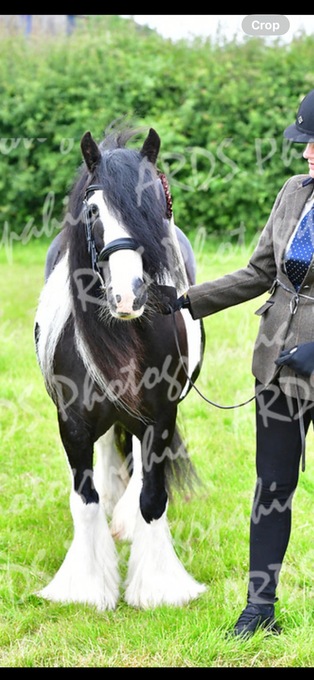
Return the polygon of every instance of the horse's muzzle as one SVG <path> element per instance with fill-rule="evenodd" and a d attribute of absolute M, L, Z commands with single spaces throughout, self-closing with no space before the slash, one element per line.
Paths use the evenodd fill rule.
<path fill-rule="evenodd" d="M 147 286 L 139 277 L 132 282 L 132 291 L 122 292 L 114 294 L 112 288 L 109 288 L 108 293 L 108 301 L 111 314 L 116 318 L 124 320 L 136 318 L 142 315 L 147 299 Z"/>

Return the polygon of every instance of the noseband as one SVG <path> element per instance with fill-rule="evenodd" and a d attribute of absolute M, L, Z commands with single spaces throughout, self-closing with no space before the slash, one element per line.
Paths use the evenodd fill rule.
<path fill-rule="evenodd" d="M 93 219 L 89 216 L 88 207 L 89 207 L 87 201 L 90 193 L 92 193 L 97 190 L 103 190 L 102 185 L 92 184 L 87 187 L 83 201 L 84 211 L 85 230 L 88 250 L 91 258 L 92 269 L 99 274 L 98 262 L 107 262 L 111 254 L 117 251 L 127 249 L 136 251 L 139 247 L 139 245 L 136 240 L 132 238 L 122 237 L 111 242 L 102 248 L 102 250 L 98 253 L 93 233 Z"/>

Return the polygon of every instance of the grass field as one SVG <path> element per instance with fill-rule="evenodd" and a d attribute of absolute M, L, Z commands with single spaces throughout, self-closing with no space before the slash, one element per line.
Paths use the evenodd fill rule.
<path fill-rule="evenodd" d="M 227 635 L 245 603 L 247 583 L 249 518 L 255 477 L 254 462 L 254 402 L 236 409 L 220 409 L 205 402 L 194 390 L 180 406 L 179 424 L 202 483 L 191 497 L 177 495 L 167 512 L 176 551 L 188 571 L 207 586 L 207 592 L 184 608 L 166 607 L 143 611 L 131 608 L 121 599 L 116 611 L 100 613 L 86 606 L 50 603 L 37 597 L 35 593 L 50 580 L 61 564 L 72 538 L 72 521 L 69 508 L 70 476 L 59 438 L 54 407 L 47 395 L 36 360 L 33 341 L 33 321 L 38 298 L 43 281 L 43 267 L 47 242 L 33 239 L 0 250 L 0 433 L 1 437 L 0 594 L 0 667 L 310 667 L 314 665 L 313 512 L 314 471 L 313 467 L 313 431 L 308 434 L 306 472 L 302 473 L 294 501 L 293 530 L 279 585 L 277 613 L 284 632 L 277 637 L 260 632 L 248 641 L 234 640 Z M 261 300 L 254 300 L 205 319 L 206 349 L 204 364 L 197 386 L 212 401 L 224 406 L 238 404 L 252 396 L 251 354 L 259 318 L 253 314 Z M 246 264 L 250 252 L 243 246 L 201 244 L 195 239 L 199 283 Z M 118 546 L 122 573 L 126 571 L 129 546 L 124 543 Z"/>

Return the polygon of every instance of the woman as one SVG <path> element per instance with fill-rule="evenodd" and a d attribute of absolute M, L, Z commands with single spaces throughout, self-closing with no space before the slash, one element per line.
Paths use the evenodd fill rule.
<path fill-rule="evenodd" d="M 290 536 L 292 499 L 297 485 L 301 458 L 304 470 L 304 439 L 310 424 L 314 419 L 314 296 L 314 229 L 313 225 L 314 139 L 314 89 L 302 100 L 295 122 L 284 131 L 284 136 L 293 142 L 306 144 L 303 156 L 308 162 L 309 174 L 292 176 L 283 186 L 276 198 L 271 213 L 247 266 L 217 279 L 190 287 L 186 294 L 176 301 L 175 310 L 187 307 L 195 320 L 251 299 L 269 291 L 271 297 L 256 312 L 260 317 L 260 325 L 254 349 L 252 371 L 256 381 L 256 465 L 257 479 L 250 523 L 250 556 L 247 603 L 234 627 L 234 635 L 252 635 L 260 626 L 278 633 L 280 629 L 275 620 L 276 587 Z"/>

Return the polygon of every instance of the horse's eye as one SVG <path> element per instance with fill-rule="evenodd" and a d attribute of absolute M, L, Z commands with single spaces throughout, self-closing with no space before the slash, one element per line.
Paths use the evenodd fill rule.
<path fill-rule="evenodd" d="M 97 204 L 93 204 L 89 205 L 89 217 L 94 219 L 97 218 L 99 214 L 99 210 Z"/>
<path fill-rule="evenodd" d="M 100 252 L 104 246 L 104 230 L 103 225 L 100 219 L 96 219 L 96 220 L 93 225 L 93 234 L 97 250 Z"/>

